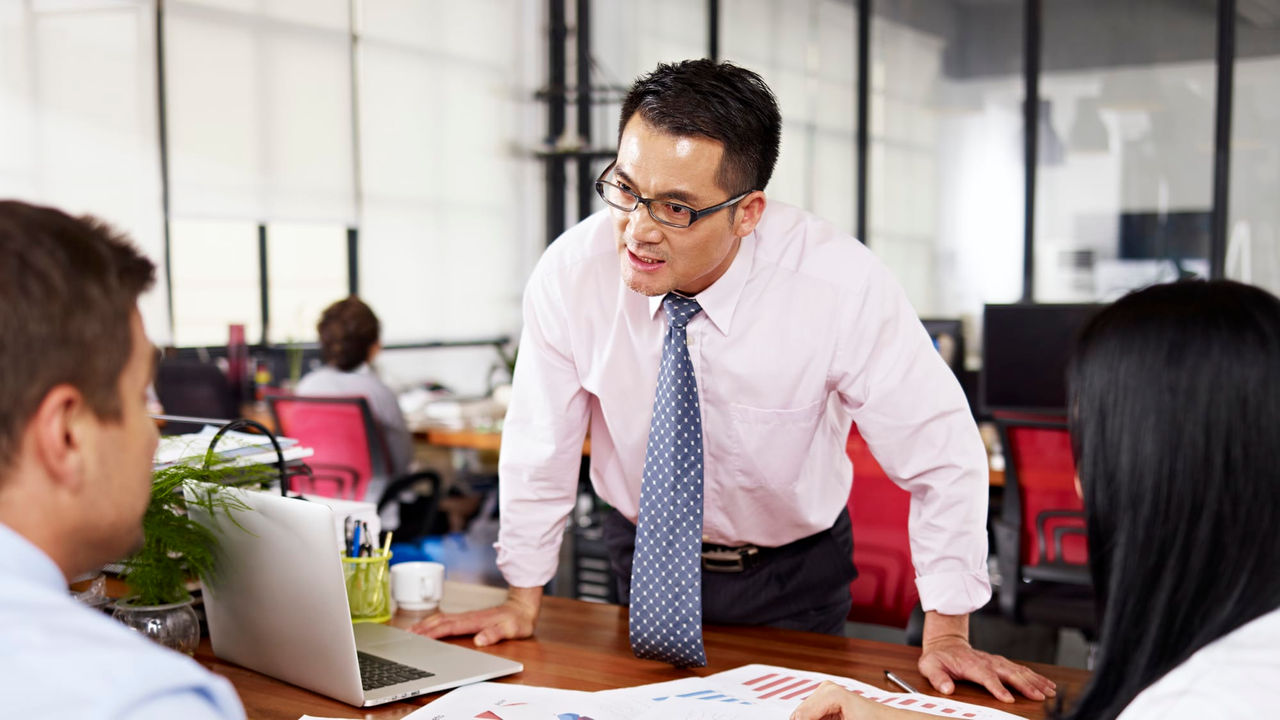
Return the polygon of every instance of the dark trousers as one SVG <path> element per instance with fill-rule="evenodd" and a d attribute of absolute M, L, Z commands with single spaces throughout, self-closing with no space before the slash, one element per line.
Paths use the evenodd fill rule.
<path fill-rule="evenodd" d="M 853 541 L 848 511 L 843 509 L 831 529 L 780 547 L 767 549 L 760 563 L 741 572 L 731 573 L 702 570 L 703 624 L 760 625 L 843 636 L 844 624 L 851 606 L 849 585 L 858 574 L 852 561 Z M 618 585 L 620 603 L 628 604 L 636 526 L 614 509 L 604 517 L 603 536 Z"/>

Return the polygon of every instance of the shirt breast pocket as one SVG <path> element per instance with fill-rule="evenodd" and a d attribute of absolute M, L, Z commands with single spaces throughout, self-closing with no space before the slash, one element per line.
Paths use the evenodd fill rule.
<path fill-rule="evenodd" d="M 799 408 L 791 409 L 764 409 L 736 404 L 729 405 L 734 444 L 734 476 L 745 486 L 786 486 L 792 483 L 806 460 L 826 403 L 820 400 Z"/>

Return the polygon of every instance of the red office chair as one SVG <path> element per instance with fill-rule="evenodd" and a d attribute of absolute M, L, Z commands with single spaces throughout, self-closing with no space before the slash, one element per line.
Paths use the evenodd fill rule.
<path fill-rule="evenodd" d="M 374 420 L 365 397 L 315 397 L 268 395 L 266 399 L 279 433 L 294 438 L 315 451 L 308 463 L 311 473 L 290 477 L 290 484 L 295 491 L 349 499 L 363 500 L 373 479 L 385 479 L 385 489 L 376 501 L 379 512 L 391 502 L 401 502 L 400 524 L 396 534 L 404 540 L 424 534 L 434 525 L 441 485 L 439 474 L 429 470 L 392 479 L 390 460 L 381 432 Z"/>
<path fill-rule="evenodd" d="M 910 495 L 890 480 L 870 451 L 855 425 L 851 429 L 846 448 L 854 467 L 854 482 L 847 504 L 853 529 L 854 541 L 853 559 L 859 575 L 850 585 L 852 604 L 848 620 L 906 628 L 919 601 L 908 536 L 908 518 Z"/>
<path fill-rule="evenodd" d="M 1001 517 L 993 523 L 997 555 L 1001 576 L 999 603 L 1002 613 L 1015 620 L 1078 628 L 1091 636 L 1096 629 L 1093 592 L 1088 565 L 1088 548 L 1082 503 L 1075 487 L 1075 469 L 1067 423 L 1061 418 L 1034 418 L 996 415 L 1006 463 L 1004 496 Z"/>
<path fill-rule="evenodd" d="M 291 480 L 294 490 L 332 497 L 363 500 L 370 482 L 376 477 L 385 480 L 390 476 L 388 456 L 379 430 L 374 422 L 366 400 L 362 397 L 324 397 L 268 396 L 267 401 L 278 431 L 282 435 L 294 438 L 315 451 L 308 464 L 314 473 L 312 477 L 299 476 Z"/>

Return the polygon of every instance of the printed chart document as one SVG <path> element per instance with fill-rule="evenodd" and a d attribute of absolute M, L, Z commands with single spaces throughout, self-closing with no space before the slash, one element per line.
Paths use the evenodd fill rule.
<path fill-rule="evenodd" d="M 183 462 L 202 462 L 219 428 L 207 424 L 199 432 L 161 437 L 153 461 L 153 470 L 158 470 Z M 218 456 L 238 466 L 276 462 L 277 456 L 268 438 L 264 435 L 232 431 L 223 434 L 216 449 Z M 277 441 L 280 445 L 284 461 L 288 461 L 311 456 L 315 450 L 299 446 L 296 439 L 281 436 L 277 436 Z"/>
<path fill-rule="evenodd" d="M 852 679 L 831 675 L 756 664 L 704 677 L 693 677 L 662 683 L 596 692 L 571 691 L 503 683 L 480 683 L 460 688 L 408 715 L 414 720 L 693 720 L 775 720 L 784 719 L 824 681 L 829 680 L 867 698 L 886 705 L 937 716 L 967 720 L 1020 720 L 1016 715 L 989 708 L 922 694 L 892 693 Z"/>

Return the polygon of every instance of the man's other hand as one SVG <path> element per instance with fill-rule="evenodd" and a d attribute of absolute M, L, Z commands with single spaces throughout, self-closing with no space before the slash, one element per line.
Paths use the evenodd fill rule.
<path fill-rule="evenodd" d="M 1014 702 L 1014 697 L 1005 686 L 1006 684 L 1028 698 L 1039 701 L 1056 696 L 1056 684 L 1026 667 L 999 656 L 974 649 L 968 641 L 968 616 L 949 616 L 930 611 L 926 615 L 921 656 L 918 665 L 919 672 L 941 693 L 949 695 L 954 692 L 956 680 L 968 680 L 983 686 L 995 697 L 1004 702 Z"/>
<path fill-rule="evenodd" d="M 509 590 L 508 599 L 498 606 L 481 610 L 455 614 L 437 613 L 412 626 L 411 631 L 436 639 L 440 638 L 473 634 L 475 645 L 481 647 L 492 645 L 505 640 L 532 637 L 540 609 L 542 588 L 513 588 Z"/>

